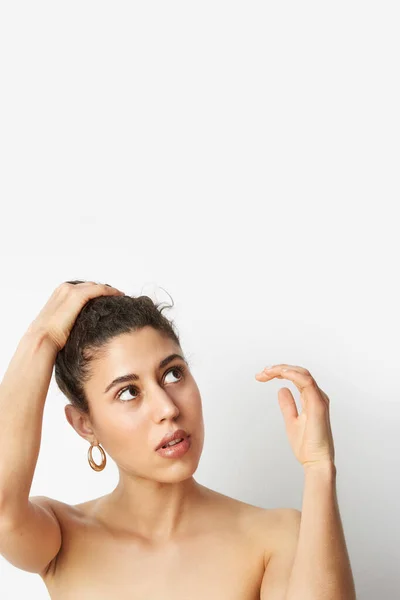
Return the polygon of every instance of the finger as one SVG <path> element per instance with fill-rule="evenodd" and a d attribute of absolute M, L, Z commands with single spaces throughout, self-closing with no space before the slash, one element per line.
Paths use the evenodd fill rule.
<path fill-rule="evenodd" d="M 119 294 L 125 295 L 124 292 L 119 289 L 109 285 L 110 284 L 104 284 L 104 290 L 107 294 L 108 291 L 111 295 L 112 294 L 115 292 L 116 292 Z"/>
<path fill-rule="evenodd" d="M 85 289 L 87 294 L 88 289 L 92 291 L 90 297 L 94 297 L 100 295 L 126 295 L 122 291 L 114 287 L 109 284 L 105 284 L 99 283 L 92 281 L 86 281 L 75 285 L 81 289 Z"/>
<path fill-rule="evenodd" d="M 327 394 L 320 388 L 318 388 L 322 396 L 325 403 L 329 410 L 330 403 L 330 400 Z"/>
<path fill-rule="evenodd" d="M 288 388 L 281 388 L 278 393 L 278 400 L 280 407 L 281 411 L 283 415 L 286 427 L 289 428 L 294 421 L 296 421 L 299 415 L 296 403 L 292 393 Z"/>
<path fill-rule="evenodd" d="M 255 376 L 260 381 L 266 381 L 275 378 L 284 379 L 284 374 L 283 369 L 292 369 L 304 374 L 309 374 L 308 370 L 302 367 L 290 365 L 283 363 L 284 364 L 275 365 L 270 367 L 266 367 Z M 281 388 L 278 393 L 278 398 L 282 410 L 281 398 L 283 402 L 288 416 L 290 418 L 298 417 L 298 411 L 293 396 L 288 388 Z M 300 401 L 303 410 L 305 405 L 303 396 L 300 393 Z M 286 396 L 287 392 L 290 396 Z"/>
<path fill-rule="evenodd" d="M 305 369 L 282 364 L 284 365 L 277 365 L 259 374 L 270 379 L 273 378 L 288 379 L 292 381 L 301 392 L 308 388 L 316 386 L 316 383 L 311 374 Z"/>
<path fill-rule="evenodd" d="M 285 379 L 291 380 L 300 392 L 305 402 L 310 399 L 318 407 L 322 407 L 326 408 L 327 404 L 316 382 L 308 370 L 301 367 L 295 367 L 283 365 L 276 365 L 266 372 L 262 372 L 256 376 L 258 380 L 263 381 L 270 380 L 274 378 Z"/>
<path fill-rule="evenodd" d="M 310 374 L 308 370 L 300 366 L 286 364 L 282 363 L 283 364 L 274 365 L 269 367 L 265 367 L 264 369 L 257 374 L 258 375 L 264 374 L 268 376 L 275 376 L 279 373 L 284 369 L 292 369 L 305 374 Z"/>

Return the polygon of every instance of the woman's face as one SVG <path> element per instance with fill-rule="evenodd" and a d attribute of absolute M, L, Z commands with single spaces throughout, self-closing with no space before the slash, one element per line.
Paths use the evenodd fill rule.
<path fill-rule="evenodd" d="M 200 392 L 185 360 L 175 357 L 160 369 L 159 363 L 174 353 L 183 356 L 181 348 L 169 338 L 147 325 L 135 333 L 123 334 L 110 341 L 104 351 L 92 364 L 92 376 L 85 386 L 92 417 L 91 424 L 96 439 L 113 459 L 121 470 L 133 475 L 164 482 L 180 481 L 192 476 L 198 466 L 204 442 L 204 427 Z M 155 449 L 166 434 L 181 428 L 191 435 L 191 448 L 180 458 L 165 458 L 159 455 Z M 123 382 L 115 382 L 116 378 L 136 373 L 137 379 L 131 377 Z"/>

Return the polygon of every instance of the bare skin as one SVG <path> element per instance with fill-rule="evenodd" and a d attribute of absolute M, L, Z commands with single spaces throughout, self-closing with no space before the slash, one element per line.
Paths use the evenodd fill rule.
<path fill-rule="evenodd" d="M 191 506 L 192 518 L 180 533 L 167 540 L 153 541 L 145 538 L 128 525 L 121 527 L 117 508 L 110 504 L 110 495 L 72 506 L 51 499 L 51 505 L 62 527 L 63 543 L 57 556 L 41 576 L 53 600 L 108 600 L 112 596 L 124 600 L 129 598 L 174 600 L 201 599 L 260 600 L 260 590 L 266 567 L 278 533 L 277 520 L 279 509 L 264 509 L 231 498 L 196 483 L 195 505 Z"/>
<path fill-rule="evenodd" d="M 276 588 L 278 595 L 288 579 L 298 534 L 284 517 L 289 509 L 265 509 L 241 502 L 198 484 L 194 479 L 204 444 L 204 429 L 201 394 L 182 350 L 174 339 L 149 326 L 115 336 L 92 358 L 90 376 L 85 382 L 85 392 L 90 410 L 86 411 L 71 404 L 65 406 L 66 418 L 75 431 L 90 444 L 100 444 L 119 469 L 119 480 L 115 489 L 105 496 L 72 506 L 47 497 L 33 497 L 26 503 L 26 481 L 31 481 L 37 456 L 42 411 L 55 355 L 66 342 L 75 318 L 87 300 L 97 295 L 120 294 L 118 290 L 88 282 L 63 285 L 55 291 L 30 329 L 28 338 L 16 354 L 3 387 L 3 410 L 6 422 L 15 424 L 3 446 L 2 519 L 2 553 L 15 565 L 40 574 L 53 600 L 107 600 L 111 597 L 146 600 L 201 599 L 260 600 Z M 180 457 L 166 458 L 155 450 L 164 436 L 183 428 L 190 440 L 190 448 Z M 21 388 L 21 372 L 35 379 L 35 395 L 18 396 L 19 404 L 9 403 L 9 396 Z M 27 463 L 26 454 L 14 440 L 23 437 L 35 418 L 35 426 L 29 439 L 31 460 Z M 31 339 L 38 331 L 41 339 L 39 347 Z M 16 489 L 15 480 L 23 482 Z"/>
<path fill-rule="evenodd" d="M 85 384 L 92 412 L 90 418 L 69 405 L 65 407 L 66 418 L 78 434 L 90 442 L 100 442 L 117 465 L 120 476 L 116 489 L 106 496 L 73 506 L 52 502 L 52 508 L 61 524 L 63 543 L 57 557 L 42 576 L 53 600 L 67 600 L 80 598 L 101 600 L 116 596 L 120 599 L 204 599 L 258 600 L 265 569 L 273 544 L 273 517 L 275 513 L 225 496 L 198 484 L 192 477 L 199 464 L 204 442 L 204 428 L 200 390 L 187 364 L 183 377 L 173 367 L 186 365 L 181 359 L 175 359 L 159 372 L 157 368 L 160 361 L 173 353 L 183 354 L 181 348 L 150 326 L 139 331 L 118 336 L 107 345 L 107 351 L 94 361 L 91 379 Z M 191 447 L 183 457 L 176 459 L 161 458 L 154 449 L 164 434 L 179 428 L 185 429 L 191 436 Z M 124 382 L 105 392 L 111 381 L 134 370 L 139 376 L 139 380 Z"/>

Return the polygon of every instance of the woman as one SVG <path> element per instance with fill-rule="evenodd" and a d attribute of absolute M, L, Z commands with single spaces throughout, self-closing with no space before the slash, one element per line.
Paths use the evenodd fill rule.
<path fill-rule="evenodd" d="M 204 426 L 200 393 L 174 328 L 149 297 L 128 297 L 116 288 L 91 282 L 69 281 L 59 286 L 23 336 L 0 386 L 0 554 L 17 568 L 40 574 L 53 600 L 126 598 L 151 599 L 276 599 L 286 597 L 298 544 L 301 512 L 294 509 L 265 509 L 235 500 L 199 484 L 193 476 L 198 466 L 204 442 Z M 72 506 L 45 496 L 29 496 L 39 450 L 44 404 L 54 365 L 56 383 L 70 402 L 65 408 L 66 418 L 77 433 L 89 442 L 88 465 L 97 472 L 107 467 L 105 449 L 120 470 L 117 487 L 104 496 Z M 297 448 L 302 465 L 334 463 L 332 438 L 318 446 L 318 455 L 307 453 L 302 445 Z M 260 381 L 283 376 L 277 371 L 269 376 L 263 373 L 256 376 Z M 291 411 L 288 399 L 280 396 L 282 410 Z M 101 462 L 94 461 L 93 448 L 100 450 Z"/>

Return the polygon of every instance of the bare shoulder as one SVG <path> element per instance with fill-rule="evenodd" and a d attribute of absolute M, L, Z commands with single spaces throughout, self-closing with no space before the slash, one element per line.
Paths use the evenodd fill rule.
<path fill-rule="evenodd" d="M 35 496 L 29 496 L 29 502 L 44 509 L 51 514 L 58 520 L 59 515 L 62 510 L 67 511 L 69 506 L 62 502 L 60 502 L 53 498 L 47 496 L 41 495 Z"/>
<path fill-rule="evenodd" d="M 263 520 L 272 526 L 276 524 L 278 526 L 284 524 L 285 520 L 289 520 L 297 515 L 301 515 L 300 511 L 294 508 L 267 508 L 252 504 L 226 495 L 209 488 L 202 486 L 203 489 L 215 506 L 219 504 L 225 508 L 223 509 L 230 509 L 235 512 L 241 513 L 245 517 L 254 518 Z"/>
<path fill-rule="evenodd" d="M 272 557 L 279 555 L 286 554 L 289 560 L 296 550 L 300 527 L 301 513 L 297 508 L 259 508 L 255 514 L 255 522 L 261 538 L 260 543 L 264 543 L 264 563 L 266 569 Z"/>
<path fill-rule="evenodd" d="M 281 508 L 267 508 L 245 502 L 223 494 L 210 489 L 206 488 L 212 499 L 216 504 L 220 503 L 225 509 L 229 509 L 243 516 L 243 518 L 254 519 L 258 524 L 267 526 L 269 531 L 280 532 L 298 521 L 301 513 L 298 509 L 285 507 Z"/>
<path fill-rule="evenodd" d="M 51 511 L 56 516 L 58 516 L 59 512 L 68 510 L 72 507 L 67 504 L 50 497 L 42 495 L 36 496 L 30 496 L 29 501 L 34 504 L 42 507 L 46 509 Z"/>
<path fill-rule="evenodd" d="M 299 537 L 301 517 L 301 511 L 296 508 L 275 508 L 273 511 L 273 517 L 275 537 L 275 541 L 276 541 L 274 550 L 279 552 L 281 548 L 291 550 L 297 546 L 297 541 Z"/>
<path fill-rule="evenodd" d="M 301 511 L 293 508 L 280 508 L 274 510 L 272 545 L 271 551 L 265 565 L 265 571 L 261 587 L 260 600 L 285 597 L 287 587 L 294 562 L 298 543 L 299 534 L 301 519 Z"/>
<path fill-rule="evenodd" d="M 289 508 L 285 507 L 283 508 L 279 508 L 271 509 L 273 512 L 273 519 L 276 529 L 280 534 L 284 534 L 286 532 L 290 533 L 294 531 L 298 531 L 300 525 L 301 515 L 301 511 L 295 508 Z"/>
<path fill-rule="evenodd" d="M 44 508 L 48 511 L 52 513 L 59 523 L 62 528 L 66 526 L 71 521 L 84 518 L 90 514 L 92 506 L 96 504 L 98 498 L 77 504 L 69 504 L 51 497 L 45 496 L 31 496 L 30 499 L 31 502 Z"/>
<path fill-rule="evenodd" d="M 301 513 L 298 509 L 285 507 L 281 508 L 267 508 L 245 502 L 208 489 L 207 490 L 214 505 L 222 507 L 226 518 L 231 514 L 234 518 L 235 527 L 239 526 L 241 530 L 248 536 L 252 544 L 256 544 L 263 551 L 265 568 L 273 555 L 283 552 L 290 555 L 296 546 L 299 532 Z"/>

